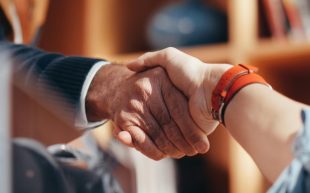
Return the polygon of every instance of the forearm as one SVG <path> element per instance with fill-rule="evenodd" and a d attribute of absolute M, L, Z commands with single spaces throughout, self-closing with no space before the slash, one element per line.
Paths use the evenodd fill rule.
<path fill-rule="evenodd" d="M 249 153 L 267 178 L 273 181 L 277 178 L 281 171 L 289 164 L 292 159 L 291 149 L 296 133 L 302 126 L 302 121 L 300 115 L 302 110 L 305 106 L 290 99 L 274 91 L 263 85 L 253 84 L 242 89 L 233 99 L 229 104 L 225 113 L 225 120 L 227 128 L 242 147 Z"/>

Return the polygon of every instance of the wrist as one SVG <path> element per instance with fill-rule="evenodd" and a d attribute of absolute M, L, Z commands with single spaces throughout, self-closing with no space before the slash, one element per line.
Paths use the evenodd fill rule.
<path fill-rule="evenodd" d="M 205 78 L 203 82 L 202 87 L 204 91 L 204 96 L 206 100 L 206 104 L 207 110 L 206 108 L 207 114 L 211 117 L 212 117 L 211 112 L 212 108 L 212 104 L 211 100 L 212 96 L 212 93 L 217 84 L 225 72 L 229 70 L 233 66 L 229 64 L 207 64 L 207 69 L 205 72 Z"/>
<path fill-rule="evenodd" d="M 212 109 L 211 111 L 213 119 L 218 121 L 224 125 L 225 125 L 224 118 L 225 109 L 234 96 L 243 88 L 250 84 L 258 83 L 263 84 L 269 87 L 271 86 L 260 76 L 256 73 L 258 69 L 252 65 L 239 64 L 230 69 L 224 73 L 218 81 L 215 87 L 212 91 L 211 98 L 211 103 Z"/>
<path fill-rule="evenodd" d="M 113 100 L 119 87 L 127 78 L 133 74 L 133 73 L 123 66 L 115 64 L 107 65 L 102 67 L 96 74 L 91 84 L 88 92 L 86 98 L 86 102 L 85 100 L 87 119 L 90 121 L 98 121 L 104 119 L 110 119 L 113 115 Z"/>

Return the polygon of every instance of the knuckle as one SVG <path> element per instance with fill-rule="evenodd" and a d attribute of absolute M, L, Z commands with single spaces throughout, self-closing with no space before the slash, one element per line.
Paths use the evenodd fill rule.
<path fill-rule="evenodd" d="M 168 47 L 163 50 L 165 53 L 169 55 L 169 54 L 173 54 L 178 50 L 174 47 Z"/>
<path fill-rule="evenodd" d="M 118 125 L 127 129 L 131 129 L 131 127 L 129 126 L 135 125 L 139 125 L 139 120 L 138 122 L 139 118 L 138 120 L 139 115 L 135 112 L 130 112 L 123 110 L 117 115 L 117 119 L 116 117 L 115 121 Z"/>
<path fill-rule="evenodd" d="M 152 92 L 152 85 L 149 79 L 150 78 L 143 77 L 145 78 L 141 78 L 135 82 L 135 85 L 132 91 L 132 94 L 137 97 L 142 97 L 146 95 L 150 95 Z"/>
<path fill-rule="evenodd" d="M 149 52 L 144 53 L 143 56 L 144 57 L 148 58 L 149 57 L 152 55 L 152 52 L 149 51 Z"/>
<path fill-rule="evenodd" d="M 143 106 L 140 100 L 136 99 L 130 99 L 129 102 L 129 106 L 130 110 L 132 110 L 134 112 L 141 112 L 139 113 L 143 112 Z"/>
<path fill-rule="evenodd" d="M 151 55 L 155 52 L 149 51 L 144 54 L 146 55 Z"/>
<path fill-rule="evenodd" d="M 132 127 L 128 127 L 124 128 L 124 130 L 129 132 L 132 137 L 133 140 L 135 145 L 140 147 L 145 141 L 145 134 L 136 129 Z"/>
<path fill-rule="evenodd" d="M 116 123 L 117 122 L 121 125 L 125 122 L 131 118 L 131 117 L 128 112 L 127 112 L 123 110 L 117 115 Z"/>
<path fill-rule="evenodd" d="M 168 61 L 167 59 L 173 54 L 173 50 L 172 47 L 168 47 L 168 48 L 163 49 L 159 51 L 157 55 L 158 59 L 162 62 Z"/>
<path fill-rule="evenodd" d="M 156 68 L 152 69 L 152 71 L 155 77 L 162 76 L 166 75 L 165 74 L 165 70 L 161 67 L 154 67 Z"/>
<path fill-rule="evenodd" d="M 165 61 L 170 61 L 171 59 L 172 58 L 176 56 L 179 51 L 179 50 L 173 47 L 170 47 L 166 48 L 163 50 L 162 57 Z"/>

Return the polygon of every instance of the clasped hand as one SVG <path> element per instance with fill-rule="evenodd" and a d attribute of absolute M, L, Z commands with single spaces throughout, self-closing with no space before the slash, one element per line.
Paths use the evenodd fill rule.
<path fill-rule="evenodd" d="M 96 113 L 89 113 L 94 120 L 101 118 L 102 114 L 106 118 L 112 119 L 115 126 L 114 135 L 118 140 L 127 145 L 135 148 L 150 158 L 157 160 L 167 157 L 180 158 L 186 155 L 191 156 L 201 153 L 206 153 L 209 148 L 209 144 L 207 136 L 217 127 L 218 122 L 213 120 L 210 114 L 210 92 L 221 74 L 230 67 L 227 65 L 208 65 L 195 58 L 185 54 L 174 48 L 168 48 L 160 51 L 147 53 L 129 64 L 128 68 L 139 73 L 133 72 L 124 67 L 116 65 L 112 65 L 109 70 L 105 67 L 102 69 L 102 73 L 96 76 L 94 82 L 91 87 L 88 99 L 89 109 Z M 118 78 L 107 80 L 113 74 L 118 74 Z M 109 93 L 106 91 L 96 92 L 102 88 L 108 88 Z M 105 82 L 109 82 L 109 85 L 101 85 Z M 110 75 L 106 77 L 106 72 Z"/>

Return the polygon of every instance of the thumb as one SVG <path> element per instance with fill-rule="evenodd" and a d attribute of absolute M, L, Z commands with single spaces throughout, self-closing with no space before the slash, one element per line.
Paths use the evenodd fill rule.
<path fill-rule="evenodd" d="M 131 71 L 139 72 L 144 71 L 149 67 L 145 65 L 144 60 L 140 59 L 136 59 L 136 60 L 130 62 L 126 65 L 128 69 L 133 70 Z"/>
<path fill-rule="evenodd" d="M 129 69 L 134 71 L 137 72 L 143 71 L 149 68 L 152 68 L 157 66 L 161 66 L 165 68 L 166 62 L 163 52 L 164 51 L 157 51 L 155 52 L 149 52 L 144 54 L 137 59 L 133 61 L 128 63 L 127 66 Z"/>

